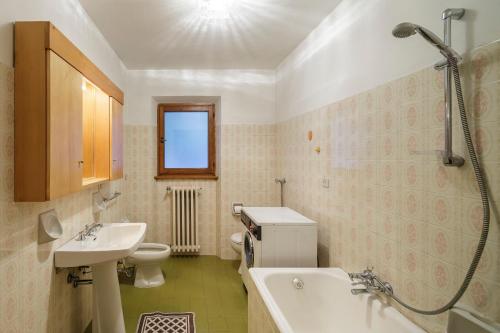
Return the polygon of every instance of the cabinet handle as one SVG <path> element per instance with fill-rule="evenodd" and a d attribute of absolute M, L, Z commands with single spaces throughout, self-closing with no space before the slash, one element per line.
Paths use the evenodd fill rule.
<path fill-rule="evenodd" d="M 82 160 L 78 161 L 79 168 L 80 167 L 85 163 L 83 162 L 85 161 Z"/>

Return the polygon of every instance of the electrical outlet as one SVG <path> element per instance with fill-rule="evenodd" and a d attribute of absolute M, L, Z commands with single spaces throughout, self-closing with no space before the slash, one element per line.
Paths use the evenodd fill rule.
<path fill-rule="evenodd" d="M 329 178 L 323 178 L 322 181 L 322 187 L 325 188 L 329 188 L 330 186 L 330 182 Z"/>

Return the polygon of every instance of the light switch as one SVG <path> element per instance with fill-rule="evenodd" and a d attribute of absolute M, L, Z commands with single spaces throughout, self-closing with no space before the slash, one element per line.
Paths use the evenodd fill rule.
<path fill-rule="evenodd" d="M 329 188 L 330 186 L 329 179 L 327 178 L 323 178 L 322 181 L 322 187 L 325 188 Z"/>

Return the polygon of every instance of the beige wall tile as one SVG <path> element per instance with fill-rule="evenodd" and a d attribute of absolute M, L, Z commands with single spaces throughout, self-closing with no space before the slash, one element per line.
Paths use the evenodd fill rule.
<path fill-rule="evenodd" d="M 329 230 L 330 237 L 319 236 L 320 243 L 328 248 L 330 265 L 339 266 L 348 271 L 360 271 L 367 265 L 375 265 L 376 271 L 389 280 L 403 299 L 424 308 L 441 306 L 453 296 L 462 281 L 476 247 L 482 224 L 482 207 L 474 175 L 469 160 L 462 168 L 450 168 L 442 166 L 438 151 L 444 148 L 443 80 L 442 73 L 428 68 L 376 88 L 301 115 L 278 124 L 277 139 L 280 173 L 288 179 L 285 194 L 286 205 L 303 212 L 310 217 L 319 220 L 320 231 Z M 462 66 L 462 73 L 470 79 L 470 84 L 465 85 L 470 125 L 490 189 L 492 208 L 492 217 L 488 242 L 475 279 L 462 301 L 495 320 L 500 321 L 498 284 L 500 243 L 497 203 L 500 190 L 500 139 L 498 106 L 500 102 L 500 41 L 472 51 L 472 62 Z M 330 148 L 321 152 L 320 158 L 330 162 L 318 169 L 312 164 L 305 135 L 306 129 L 315 128 L 315 122 L 320 122 L 321 133 L 327 133 Z M 432 332 L 442 332 L 446 321 L 446 315 L 426 317 L 402 311 L 410 318 Z M 467 156 L 456 104 L 454 102 L 454 148 L 456 153 Z M 331 187 L 327 189 L 321 188 L 321 178 L 329 178 Z M 327 196 L 327 205 L 316 204 Z"/>
<path fill-rule="evenodd" d="M 93 217 L 92 210 L 92 194 L 97 188 L 87 190 L 48 202 L 40 203 L 13 203 L 13 178 L 14 156 L 13 127 L 14 110 L 13 105 L 14 69 L 0 63 L 0 295 L 0 318 L 2 322 L 2 332 L 76 332 L 83 331 L 91 319 L 91 286 L 86 286 L 75 289 L 66 283 L 67 270 L 56 274 L 53 264 L 53 255 L 56 248 L 72 237 L 87 224 L 97 220 L 105 222 L 119 221 L 124 211 L 122 198 L 117 199 L 106 212 Z M 63 238 L 47 244 L 37 244 L 37 236 L 38 214 L 53 208 L 56 210 L 63 226 Z M 121 181 L 116 181 L 112 184 L 117 190 L 121 190 Z"/>
<path fill-rule="evenodd" d="M 164 192 L 167 186 L 183 186 L 192 185 L 202 188 L 199 205 L 200 211 L 199 219 L 201 254 L 218 255 L 225 259 L 235 259 L 237 255 L 231 247 L 230 238 L 231 234 L 242 230 L 242 225 L 239 219 L 231 214 L 231 202 L 242 202 L 247 206 L 266 206 L 279 204 L 279 188 L 274 182 L 276 175 L 276 134 L 274 125 L 240 125 L 223 125 L 218 132 L 221 136 L 220 140 L 220 162 L 218 166 L 219 181 L 155 181 L 156 165 L 156 127 L 151 126 L 131 125 L 125 126 L 125 162 L 127 207 L 126 213 L 130 220 L 148 222 L 147 240 L 162 243 L 171 243 L 171 198 Z"/>

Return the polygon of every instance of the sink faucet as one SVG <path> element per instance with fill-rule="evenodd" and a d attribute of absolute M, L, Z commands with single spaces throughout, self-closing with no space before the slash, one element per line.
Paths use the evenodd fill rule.
<path fill-rule="evenodd" d="M 94 223 L 89 225 L 90 224 L 85 225 L 85 229 L 81 231 L 80 232 L 77 238 L 78 241 L 82 241 L 87 239 L 87 237 L 93 237 L 93 241 L 94 240 L 96 239 L 96 235 L 95 233 L 104 225 L 101 223 Z"/>
<path fill-rule="evenodd" d="M 86 227 L 86 236 L 95 236 L 95 232 L 97 232 L 101 227 L 102 229 L 103 225 L 102 223 L 94 223 L 88 227 L 88 230 Z"/>
<path fill-rule="evenodd" d="M 387 282 L 381 280 L 373 271 L 373 267 L 371 268 L 366 268 L 363 272 L 359 273 L 347 273 L 351 281 L 353 286 L 358 284 L 364 285 L 364 288 L 356 288 L 350 290 L 353 295 L 357 295 L 367 293 L 373 293 L 380 292 L 392 297 L 393 291 L 392 286 Z"/>

